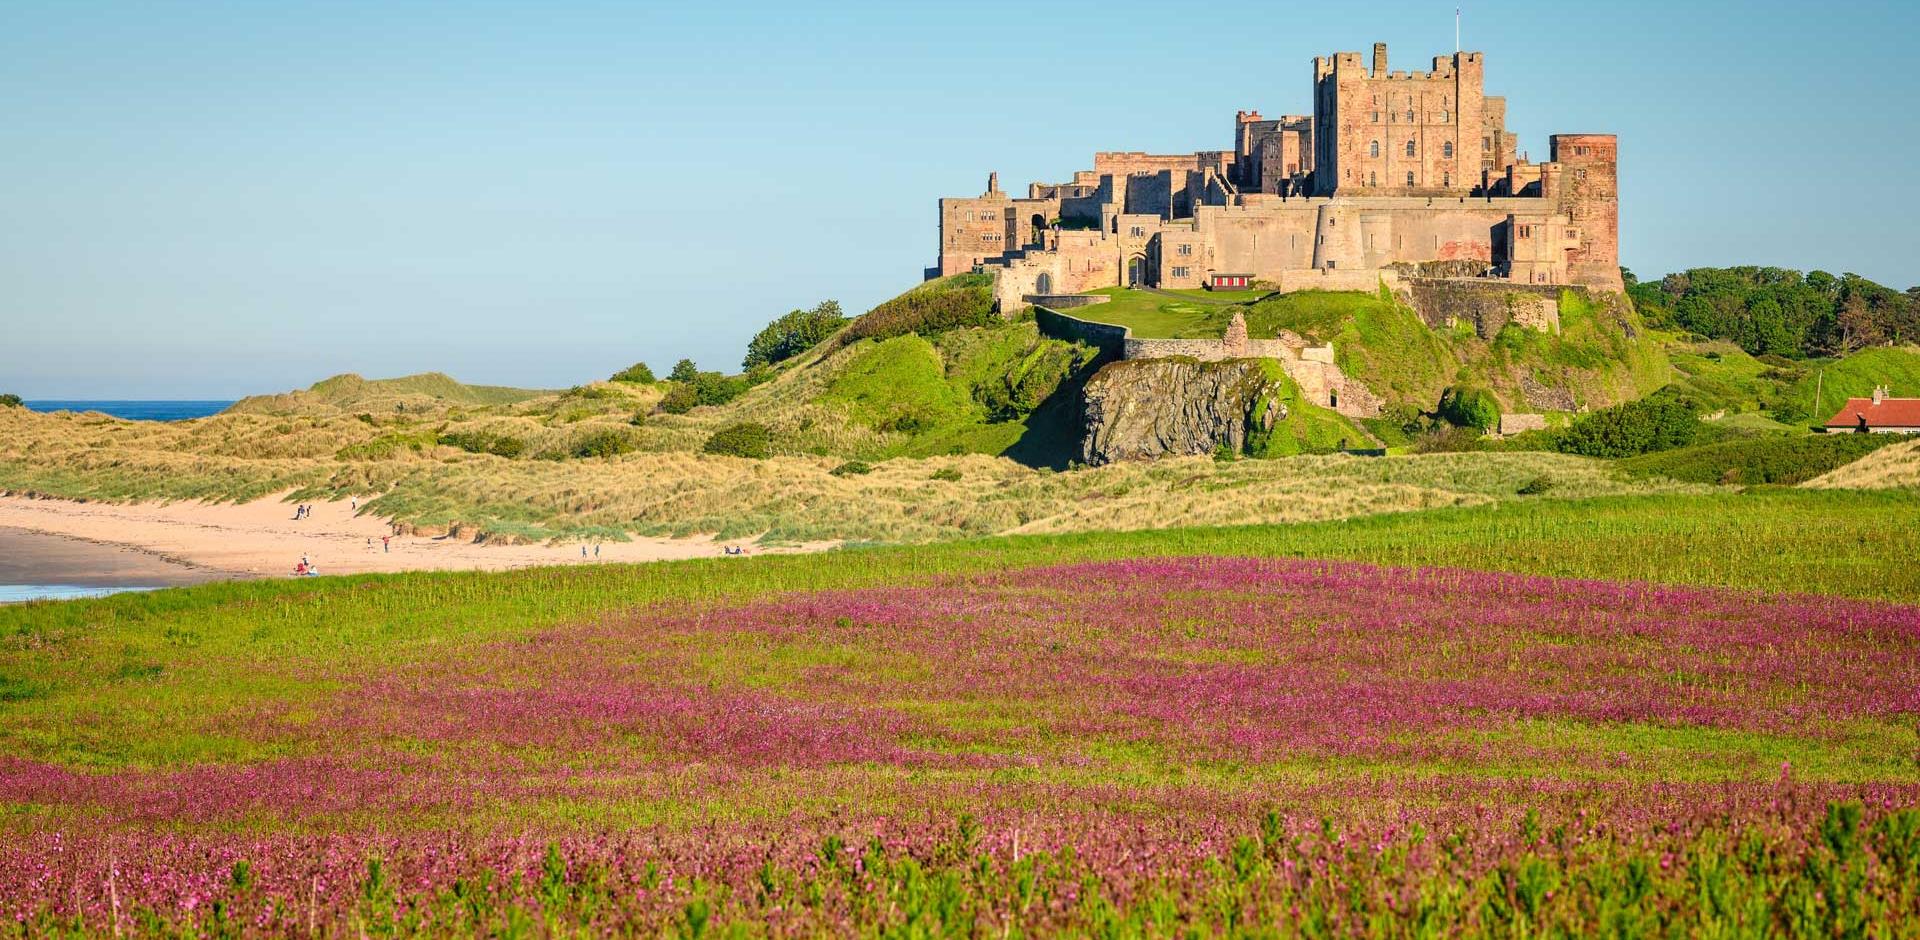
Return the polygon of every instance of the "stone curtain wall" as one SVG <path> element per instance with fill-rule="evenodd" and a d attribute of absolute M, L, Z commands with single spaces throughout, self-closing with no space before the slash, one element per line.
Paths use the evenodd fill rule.
<path fill-rule="evenodd" d="M 1203 364 L 1260 358 L 1276 360 L 1299 386 L 1306 399 L 1350 417 L 1373 417 L 1380 414 L 1386 402 L 1363 384 L 1346 376 L 1336 363 L 1332 346 L 1307 346 L 1298 339 L 1255 339 L 1248 337 L 1243 316 L 1235 315 L 1223 339 L 1133 339 L 1128 328 L 1081 320 L 1037 304 L 1034 308 L 1037 325 L 1043 335 L 1058 339 L 1081 342 L 1101 350 L 1102 357 L 1127 361 L 1150 360 L 1186 360 Z"/>
<path fill-rule="evenodd" d="M 1125 348 L 1130 331 L 1125 327 L 1082 320 L 1059 313 L 1036 303 L 1034 310 L 1037 327 L 1044 336 L 1065 341 L 1082 343 L 1100 350 L 1103 358 L 1125 358 Z"/>
<path fill-rule="evenodd" d="M 1437 329 L 1446 327 L 1449 318 L 1470 322 L 1481 339 L 1491 339 L 1509 322 L 1545 332 L 1559 332 L 1558 301 L 1563 290 L 1580 290 L 1559 285 L 1531 285 L 1514 283 L 1432 278 L 1404 278 L 1413 307 L 1430 326 Z"/>
<path fill-rule="evenodd" d="M 1279 339 L 1247 339 L 1242 347 L 1236 349 L 1223 340 L 1175 339 L 1139 339 L 1128 337 L 1124 342 L 1124 358 L 1128 360 L 1166 358 L 1187 358 L 1202 362 L 1216 362 L 1248 358 L 1270 358 L 1284 361 L 1295 358 L 1295 350 Z"/>

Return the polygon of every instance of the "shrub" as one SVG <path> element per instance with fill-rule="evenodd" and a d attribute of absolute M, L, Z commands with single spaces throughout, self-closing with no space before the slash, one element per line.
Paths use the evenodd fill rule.
<path fill-rule="evenodd" d="M 669 380 L 677 382 L 691 382 L 698 373 L 698 369 L 696 365 L 691 359 L 683 358 L 676 363 L 668 376 Z"/>
<path fill-rule="evenodd" d="M 642 426 L 646 423 L 648 415 L 645 411 L 637 411 L 629 418 L 629 425 L 637 427 Z"/>
<path fill-rule="evenodd" d="M 1423 433 L 1415 439 L 1411 449 L 1416 453 L 1444 453 L 1476 451 L 1484 448 L 1479 430 L 1469 427 L 1441 426 Z"/>
<path fill-rule="evenodd" d="M 731 401 L 751 388 L 753 383 L 743 376 L 728 377 L 717 372 L 702 372 L 697 374 L 692 383 L 698 405 L 720 405 Z"/>
<path fill-rule="evenodd" d="M 1498 425 L 1500 414 L 1498 402 L 1490 392 L 1484 389 L 1466 386 L 1453 386 L 1444 391 L 1437 412 L 1440 418 L 1457 427 L 1486 431 Z"/>
<path fill-rule="evenodd" d="M 859 461 L 848 461 L 837 466 L 830 470 L 830 475 L 841 477 L 855 475 L 865 475 L 872 472 L 874 468 L 869 464 Z"/>
<path fill-rule="evenodd" d="M 1545 493 L 1553 488 L 1554 482 L 1546 476 L 1535 476 L 1524 483 L 1516 491 L 1518 495 L 1537 495 Z"/>
<path fill-rule="evenodd" d="M 928 285 L 887 301 L 855 320 L 840 334 L 842 341 L 847 343 L 868 338 L 884 339 L 911 333 L 931 336 L 954 329 L 995 324 L 999 319 L 992 309 L 992 295 L 986 285 L 963 281 L 964 286 Z"/>
<path fill-rule="evenodd" d="M 723 427 L 708 438 L 703 448 L 706 454 L 762 459 L 771 456 L 772 434 L 768 427 L 759 423 L 745 422 Z"/>
<path fill-rule="evenodd" d="M 1905 438 L 1899 435 L 1842 433 L 1797 435 L 1777 434 L 1702 444 L 1621 460 L 1619 468 L 1634 477 L 1657 476 L 1687 482 L 1753 485 L 1791 485 L 1801 483 L 1857 460 L 1872 451 Z"/>
<path fill-rule="evenodd" d="M 953 482 L 961 480 L 962 476 L 958 469 L 950 467 L 938 469 L 930 475 L 930 480 Z"/>
<path fill-rule="evenodd" d="M 438 436 L 430 431 L 408 433 L 392 432 L 370 440 L 349 445 L 340 449 L 335 455 L 338 460 L 379 460 L 395 458 L 408 452 L 420 453 L 438 442 Z M 279 433 L 287 433 L 292 430 L 289 426 L 286 431 Z"/>
<path fill-rule="evenodd" d="M 652 384 L 657 381 L 654 374 L 648 365 L 643 362 L 638 362 L 611 376 L 609 381 L 636 384 Z"/>
<path fill-rule="evenodd" d="M 5 394 L 0 394 L 0 407 L 23 407 L 23 400 L 19 395 L 9 393 Z"/>
<path fill-rule="evenodd" d="M 571 399 L 588 401 L 605 400 L 616 397 L 618 393 L 611 389 L 600 386 L 574 386 L 566 391 L 562 397 Z"/>
<path fill-rule="evenodd" d="M 1593 412 L 1578 419 L 1558 435 L 1556 449 L 1562 452 L 1586 456 L 1618 458 L 1672 449 L 1694 443 L 1701 430 L 1695 411 L 1685 403 L 1671 396 L 1656 395 Z"/>
<path fill-rule="evenodd" d="M 681 383 L 671 387 L 656 406 L 659 411 L 670 414 L 684 414 L 699 404 L 698 393 L 691 384 Z"/>
<path fill-rule="evenodd" d="M 459 431 L 439 434 L 438 443 L 447 446 L 452 446 L 471 453 L 484 453 L 511 459 L 521 456 L 526 452 L 528 446 L 526 441 L 519 438 L 482 431 Z"/>
<path fill-rule="evenodd" d="M 573 444 L 571 450 L 572 455 L 577 458 L 610 457 L 635 451 L 637 444 L 626 431 L 610 429 L 595 432 L 577 440 Z"/>
<path fill-rule="evenodd" d="M 751 370 L 756 367 L 773 365 L 803 353 L 830 337 L 846 325 L 847 319 L 836 301 L 826 300 L 810 310 L 795 310 L 775 320 L 753 337 L 748 346 L 743 368 Z"/>

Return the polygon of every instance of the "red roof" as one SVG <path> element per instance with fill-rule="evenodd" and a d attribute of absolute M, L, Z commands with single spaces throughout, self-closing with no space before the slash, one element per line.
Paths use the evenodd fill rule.
<path fill-rule="evenodd" d="M 1863 414 L 1870 428 L 1920 428 L 1920 398 L 1885 398 L 1876 404 L 1871 398 L 1850 398 L 1842 409 L 1825 423 L 1825 428 L 1842 430 L 1856 428 Z"/>

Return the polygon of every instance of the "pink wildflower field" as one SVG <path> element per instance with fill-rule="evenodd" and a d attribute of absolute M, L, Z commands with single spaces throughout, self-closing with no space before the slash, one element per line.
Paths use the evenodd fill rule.
<path fill-rule="evenodd" d="M 647 607 L 470 643 L 438 643 L 372 662 L 290 659 L 271 675 L 300 694 L 235 698 L 190 720 L 235 759 L 83 762 L 49 741 L 0 756 L 0 914 L 20 932 L 549 934 L 553 932 L 952 935 L 1078 934 L 1477 935 L 1666 933 L 1673 924 L 1814 936 L 1874 926 L 1896 936 L 1920 929 L 1920 608 L 1877 602 L 1350 563 L 1200 557 L 1047 566 L 922 584 Z"/>

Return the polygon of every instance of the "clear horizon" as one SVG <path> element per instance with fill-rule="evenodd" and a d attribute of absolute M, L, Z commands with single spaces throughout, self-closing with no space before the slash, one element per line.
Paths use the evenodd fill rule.
<path fill-rule="evenodd" d="M 1395 68 L 1412 68 L 1453 49 L 1453 4 L 1384 2 L 1366 26 L 1277 17 L 1265 6 L 1227 2 L 1194 19 L 1143 4 L 974 4 L 965 12 L 857 2 L 816 10 L 738 1 L 665 9 L 610 3 L 424 5 L 15 2 L 0 9 L 0 278 L 7 284 L 0 389 L 31 399 L 227 399 L 304 387 L 341 371 L 381 378 L 436 370 L 476 384 L 565 388 L 644 359 L 660 372 L 682 357 L 732 371 L 752 333 L 777 315 L 833 297 L 855 314 L 915 283 L 935 255 L 937 197 L 978 194 L 992 170 L 1008 189 L 1066 177 L 1101 149 L 1185 151 L 1228 147 L 1234 111 L 1308 112 L 1311 57 L 1388 41 Z M 1920 181 L 1906 169 L 1920 144 L 1920 81 L 1903 54 L 1920 21 L 1912 4 L 1712 4 L 1575 7 L 1489 2 L 1464 6 L 1464 46 L 1487 53 L 1489 93 L 1505 95 L 1523 148 L 1542 158 L 1550 132 L 1613 132 L 1622 138 L 1622 261 L 1643 278 L 1696 266 L 1751 264 L 1857 273 L 1899 290 L 1920 283 Z"/>

